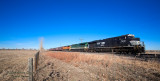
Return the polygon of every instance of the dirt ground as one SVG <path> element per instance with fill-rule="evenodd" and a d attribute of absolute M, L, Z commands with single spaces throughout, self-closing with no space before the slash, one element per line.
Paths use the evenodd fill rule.
<path fill-rule="evenodd" d="M 38 51 L 24 50 L 0 50 L 0 81 L 27 81 L 28 79 L 28 73 L 27 75 L 28 67 L 28 58 L 32 58 L 31 57 L 33 58 L 34 54 Z"/>
<path fill-rule="evenodd" d="M 38 66 L 37 71 L 34 71 L 34 80 L 37 81 L 116 81 L 114 80 L 121 81 L 151 81 L 149 80 L 156 81 L 160 81 L 160 63 L 155 61 L 142 61 L 133 57 L 125 56 L 119 56 L 114 54 L 104 53 L 95 53 L 75 52 L 66 52 L 46 51 L 40 53 Z M 2 51 L 1 49 L 0 54 L 0 81 L 28 81 L 28 74 L 26 73 L 28 70 L 28 58 L 32 57 L 33 58 L 35 53 L 38 51 L 20 51 L 16 50 L 8 51 Z"/>

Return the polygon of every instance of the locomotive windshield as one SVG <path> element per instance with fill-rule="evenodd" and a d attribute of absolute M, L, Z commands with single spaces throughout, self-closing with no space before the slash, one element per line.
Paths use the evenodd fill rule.
<path fill-rule="evenodd" d="M 134 46 L 135 45 L 140 45 L 140 41 L 137 41 L 133 40 L 129 42 L 132 43 L 130 44 Z"/>

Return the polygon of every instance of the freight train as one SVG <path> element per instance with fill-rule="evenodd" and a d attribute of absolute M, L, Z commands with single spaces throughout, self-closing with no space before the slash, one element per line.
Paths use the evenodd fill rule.
<path fill-rule="evenodd" d="M 73 44 L 71 45 L 65 46 L 54 48 L 48 49 L 51 51 L 73 51 L 88 52 L 109 52 L 124 53 L 128 53 L 126 54 L 131 53 L 135 54 L 140 53 L 144 53 L 145 51 L 145 47 L 144 42 L 140 41 L 140 38 L 136 38 L 133 34 L 128 34 L 120 36 L 119 36 L 105 39 L 92 41 L 90 42 L 85 42 L 77 44 Z"/>

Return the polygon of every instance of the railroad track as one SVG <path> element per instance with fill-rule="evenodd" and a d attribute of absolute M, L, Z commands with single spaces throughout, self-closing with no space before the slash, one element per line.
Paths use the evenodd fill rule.
<path fill-rule="evenodd" d="M 160 54 L 140 54 L 136 57 L 145 58 L 160 58 Z"/>
<path fill-rule="evenodd" d="M 160 62 L 160 54 L 138 54 L 140 55 L 136 55 L 135 57 L 140 59 L 141 60 L 145 61 L 152 60 Z"/>

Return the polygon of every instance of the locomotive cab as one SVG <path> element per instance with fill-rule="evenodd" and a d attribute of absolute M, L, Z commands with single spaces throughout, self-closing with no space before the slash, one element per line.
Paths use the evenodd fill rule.
<path fill-rule="evenodd" d="M 126 34 L 128 35 L 123 35 L 121 38 L 120 36 L 121 40 L 121 46 L 125 46 L 127 47 L 124 49 L 128 49 L 127 52 L 128 50 L 134 54 L 137 53 L 141 53 L 145 52 L 145 47 L 144 49 L 145 45 L 144 47 L 144 42 L 142 42 L 141 43 L 140 38 L 134 38 L 136 37 L 132 34 Z M 123 38 L 123 39 L 122 40 L 122 38 Z"/>

